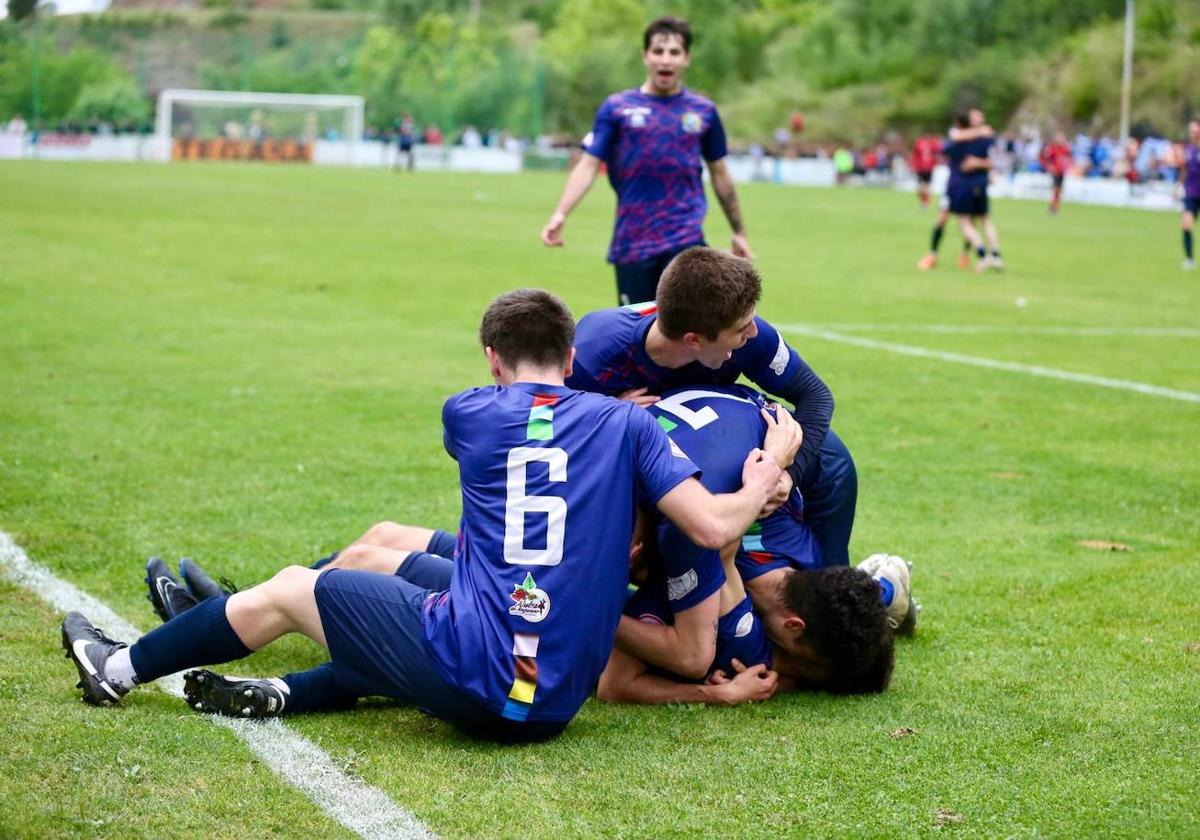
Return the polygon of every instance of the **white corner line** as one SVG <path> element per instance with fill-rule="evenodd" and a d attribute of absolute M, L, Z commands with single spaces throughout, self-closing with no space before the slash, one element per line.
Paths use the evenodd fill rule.
<path fill-rule="evenodd" d="M 1148 326 L 1087 326 L 944 324 L 922 323 L 810 323 L 793 325 L 775 324 L 778 329 L 788 331 L 821 330 L 843 333 L 867 332 L 886 333 L 979 334 L 994 335 L 1035 335 L 1081 337 L 1151 337 L 1174 338 L 1200 338 L 1200 328 Z"/>
<path fill-rule="evenodd" d="M 1172 389 L 1133 381 L 1103 377 L 1052 368 L 990 359 L 847 335 L 823 329 L 798 325 L 775 325 L 778 330 L 860 347 L 996 370 L 1019 373 L 1077 383 L 1127 391 L 1185 402 L 1200 403 L 1200 393 Z"/>
<path fill-rule="evenodd" d="M 368 840 L 433 838 L 432 832 L 409 811 L 393 802 L 384 792 L 362 781 L 346 775 L 320 747 L 285 725 L 277 718 L 264 721 L 253 721 L 206 715 L 207 720 L 232 730 L 269 767 L 285 781 L 303 793 L 331 818 L 359 836 Z M 114 638 L 131 642 L 142 635 L 138 629 L 124 620 L 105 604 L 32 561 L 8 533 L 0 530 L 0 569 L 7 571 L 9 578 L 60 611 L 78 610 Z M 179 674 L 156 681 L 155 685 L 170 694 L 183 698 L 183 681 Z M 58 633 L 47 627 L 47 639 L 57 646 Z M 64 672 L 64 685 L 72 685 L 76 676 Z"/>

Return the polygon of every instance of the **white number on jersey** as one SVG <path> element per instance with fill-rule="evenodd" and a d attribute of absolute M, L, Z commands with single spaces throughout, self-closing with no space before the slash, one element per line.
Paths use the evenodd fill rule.
<path fill-rule="evenodd" d="M 526 495 L 527 466 L 530 462 L 542 461 L 547 464 L 549 481 L 565 482 L 567 478 L 567 453 L 560 448 L 515 447 L 508 453 L 507 470 L 507 497 L 505 514 L 504 561 L 510 564 L 550 566 L 558 565 L 562 561 L 567 510 L 566 500 L 556 496 Z M 540 513 L 546 516 L 546 544 L 544 548 L 529 549 L 524 546 L 526 513 Z"/>
<path fill-rule="evenodd" d="M 694 429 L 698 430 L 718 419 L 718 413 L 710 406 L 704 406 L 696 412 L 686 407 L 686 403 L 703 398 L 732 400 L 749 404 L 753 404 L 751 400 L 730 394 L 698 389 L 692 389 L 674 394 L 657 402 L 654 406 L 674 416 Z"/>

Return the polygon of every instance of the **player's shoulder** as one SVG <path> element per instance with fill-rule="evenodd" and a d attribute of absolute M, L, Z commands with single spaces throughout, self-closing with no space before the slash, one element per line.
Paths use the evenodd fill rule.
<path fill-rule="evenodd" d="M 576 327 L 576 343 L 608 338 L 619 341 L 627 334 L 635 330 L 642 318 L 653 316 L 656 311 L 654 303 L 619 307 L 615 307 L 598 310 L 588 313 L 579 320 Z"/>
<path fill-rule="evenodd" d="M 702 108 L 716 110 L 716 104 L 709 98 L 688 88 L 684 88 L 681 94 L 681 102 L 691 107 Z"/>

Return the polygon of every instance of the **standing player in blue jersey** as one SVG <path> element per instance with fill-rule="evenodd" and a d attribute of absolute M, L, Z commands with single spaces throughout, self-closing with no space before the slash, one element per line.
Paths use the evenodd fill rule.
<path fill-rule="evenodd" d="M 830 426 L 835 402 L 827 386 L 771 325 L 755 313 L 761 294 L 761 279 L 750 262 L 711 248 L 696 247 L 679 254 L 664 272 L 654 304 L 600 310 L 582 317 L 577 328 L 575 365 L 568 384 L 574 388 L 625 397 L 649 405 L 656 394 L 681 385 L 732 384 L 743 375 L 761 390 L 790 403 L 805 436 L 798 455 L 782 483 L 778 498 L 785 499 L 796 486 L 805 499 L 806 522 L 816 536 L 827 565 L 849 565 L 849 545 L 857 497 L 857 476 L 851 455 Z"/>
<path fill-rule="evenodd" d="M 479 333 L 496 386 L 467 390 L 448 399 L 443 409 L 444 446 L 459 463 L 463 507 L 457 568 L 447 591 L 435 592 L 398 577 L 344 569 L 285 568 L 266 583 L 232 595 L 207 598 L 129 645 L 109 639 L 76 611 L 65 616 L 61 641 L 77 668 L 86 703 L 111 706 L 137 685 L 187 668 L 237 660 L 291 631 L 305 635 L 329 649 L 331 661 L 317 668 L 232 691 L 229 681 L 205 671 L 187 677 L 188 698 L 200 709 L 252 716 L 345 707 L 361 696 L 381 695 L 412 703 L 474 734 L 504 742 L 539 740 L 559 734 L 596 685 L 611 649 L 625 594 L 636 499 L 652 502 L 698 544 L 718 548 L 742 533 L 772 494 L 781 471 L 757 449 L 744 461 L 744 485 L 738 492 L 714 497 L 695 479 L 696 467 L 677 451 L 652 417 L 632 404 L 571 390 L 562 383 L 571 370 L 573 321 L 562 301 L 540 290 L 523 290 L 499 297 L 485 313 Z"/>
<path fill-rule="evenodd" d="M 692 34 L 686 21 L 666 16 L 651 23 L 643 34 L 643 58 L 648 76 L 640 87 L 613 94 L 598 109 L 592 131 L 582 141 L 582 156 L 570 174 L 559 203 L 540 234 L 546 246 L 562 246 L 564 221 L 590 188 L 603 162 L 617 198 L 616 225 L 607 258 L 615 267 L 619 304 L 653 300 L 659 277 L 672 258 L 687 247 L 704 243 L 702 225 L 707 207 L 702 176 L 702 162 L 707 164 L 712 186 L 733 231 L 732 250 L 735 255 L 752 259 L 734 183 L 725 162 L 727 139 L 714 103 L 683 87 L 683 76 L 689 64 Z"/>
<path fill-rule="evenodd" d="M 999 270 L 1003 268 L 997 230 L 990 216 L 988 190 L 991 167 L 991 150 L 995 143 L 994 131 L 986 124 L 983 112 L 975 108 L 958 116 L 956 130 L 951 132 L 950 141 L 943 149 L 952 177 L 946 188 L 950 212 L 956 216 L 961 234 L 977 253 L 976 272 L 982 272 L 991 269 Z M 977 229 L 976 225 L 982 227 L 987 246 Z"/>
<path fill-rule="evenodd" d="M 1185 257 L 1181 267 L 1188 272 L 1195 268 L 1193 234 L 1196 215 L 1200 210 L 1200 121 L 1192 120 L 1188 126 L 1189 141 L 1185 148 L 1183 183 L 1184 189 L 1184 208 L 1181 222 L 1184 253 Z"/>

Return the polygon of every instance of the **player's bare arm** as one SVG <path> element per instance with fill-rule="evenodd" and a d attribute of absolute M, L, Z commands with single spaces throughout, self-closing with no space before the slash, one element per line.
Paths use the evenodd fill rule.
<path fill-rule="evenodd" d="M 701 684 L 679 683 L 658 675 L 648 674 L 645 663 L 614 649 L 605 672 L 601 676 L 597 691 L 597 698 L 605 702 L 650 704 L 673 703 L 701 703 L 733 706 L 743 702 L 767 700 L 776 692 L 779 675 L 760 664 L 739 672 L 733 679 L 723 678 L 716 682 Z"/>
<path fill-rule="evenodd" d="M 698 604 L 675 614 L 675 623 L 671 625 L 644 622 L 629 616 L 621 616 L 615 643 L 620 650 L 643 661 L 687 678 L 702 679 L 707 675 L 716 654 L 717 623 L 720 600 L 719 593 L 715 592 Z"/>
<path fill-rule="evenodd" d="M 748 259 L 755 258 L 748 245 L 745 232 L 745 228 L 734 182 L 724 159 L 707 162 L 713 188 L 732 231 L 732 253 L 736 256 Z"/>
<path fill-rule="evenodd" d="M 564 245 L 562 231 L 566 218 L 588 191 L 595 179 L 601 162 L 599 158 L 584 152 L 569 175 L 561 197 L 555 210 L 541 232 L 541 242 L 548 247 L 560 247 Z"/>

